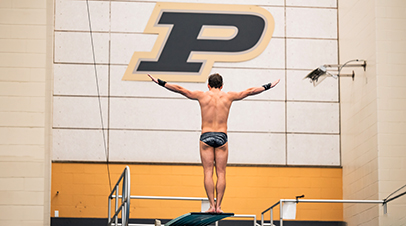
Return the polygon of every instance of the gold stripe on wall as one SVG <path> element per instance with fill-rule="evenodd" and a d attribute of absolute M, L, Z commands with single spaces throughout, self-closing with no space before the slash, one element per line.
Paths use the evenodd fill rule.
<path fill-rule="evenodd" d="M 227 170 L 227 187 L 222 207 L 224 211 L 239 214 L 256 214 L 260 220 L 260 213 L 282 198 L 291 199 L 299 195 L 305 194 L 307 199 L 342 199 L 342 168 L 269 167 L 229 166 Z M 52 163 L 51 214 L 53 218 L 55 210 L 59 210 L 59 217 L 86 218 L 107 218 L 109 186 L 106 165 L 94 163 Z M 131 195 L 154 196 L 206 197 L 203 185 L 203 172 L 201 166 L 179 165 L 148 165 L 128 164 L 131 172 Z M 196 201 L 139 200 L 131 200 L 130 218 L 172 219 L 186 213 L 200 211 L 200 202 Z M 297 211 L 297 220 L 343 221 L 343 204 L 299 204 Z M 113 186 L 124 169 L 126 164 L 110 164 L 110 170 Z M 279 213 L 278 207 L 274 215 L 276 220 Z M 270 214 L 265 214 L 267 220 Z"/>

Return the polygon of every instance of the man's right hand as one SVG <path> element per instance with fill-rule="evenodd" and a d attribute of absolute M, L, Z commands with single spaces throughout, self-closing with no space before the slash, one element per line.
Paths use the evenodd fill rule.
<path fill-rule="evenodd" d="M 261 87 L 264 87 L 264 90 L 268 90 L 274 87 L 279 83 L 280 79 L 276 80 L 276 81 L 272 83 L 265 84 Z"/>
<path fill-rule="evenodd" d="M 277 80 L 272 83 L 270 88 L 272 88 L 276 86 L 280 81 L 280 79 Z"/>

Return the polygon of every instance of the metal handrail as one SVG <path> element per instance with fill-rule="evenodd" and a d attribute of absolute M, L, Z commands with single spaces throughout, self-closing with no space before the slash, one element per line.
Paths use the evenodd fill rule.
<path fill-rule="evenodd" d="M 198 197 L 181 197 L 159 196 L 130 196 L 130 170 L 127 165 L 119 178 L 113 189 L 109 195 L 108 200 L 108 226 L 114 225 L 117 226 L 129 226 L 130 199 L 139 199 L 162 200 L 169 200 L 192 201 L 200 201 L 202 202 L 210 200 L 208 198 Z M 235 215 L 232 217 L 243 218 L 253 218 L 254 226 L 260 226 L 256 222 L 256 215 Z M 115 199 L 115 211 L 113 216 L 111 216 L 111 200 Z M 122 222 L 119 224 L 118 220 L 118 216 L 121 211 L 121 218 Z M 119 187 L 122 183 L 122 191 L 120 196 L 119 192 Z M 119 201 L 121 198 L 121 203 L 119 206 Z"/>
<path fill-rule="evenodd" d="M 386 209 L 387 202 L 383 200 L 337 200 L 309 199 L 280 199 L 280 200 L 270 207 L 261 213 L 261 226 L 267 225 L 269 225 L 264 223 L 264 214 L 269 211 L 270 211 L 270 226 L 274 226 L 273 223 L 273 208 L 279 205 L 280 205 L 280 213 L 279 211 L 280 219 L 280 226 L 283 226 L 283 203 L 288 202 L 293 202 L 300 203 L 298 202 L 307 203 L 349 203 L 370 204 L 380 204 L 384 205 L 384 209 Z"/>
<path fill-rule="evenodd" d="M 161 200 L 172 200 L 189 201 L 208 201 L 208 198 L 198 197 L 180 197 L 162 196 L 130 196 L 130 199 L 144 199 Z M 122 198 L 122 196 L 120 195 L 117 197 Z M 115 198 L 116 196 L 114 195 L 111 197 Z"/>
<path fill-rule="evenodd" d="M 129 221 L 130 199 L 130 170 L 128 166 L 126 166 L 123 172 L 115 185 L 108 198 L 108 226 L 112 225 L 113 223 L 117 226 L 118 226 L 118 216 L 121 211 L 121 217 L 122 221 L 121 225 L 126 226 L 128 226 Z M 115 198 L 115 212 L 113 216 L 111 216 L 111 200 Z M 121 181 L 122 183 L 122 195 L 119 195 L 119 187 Z M 119 207 L 119 200 L 121 197 L 121 204 Z"/>
<path fill-rule="evenodd" d="M 182 197 L 164 196 L 130 196 L 130 199 L 140 199 L 159 200 L 170 200 L 189 201 L 206 201 L 210 200 L 206 197 Z M 234 215 L 233 218 L 253 218 L 253 222 L 254 222 L 253 226 L 260 226 L 260 225 L 256 223 L 256 215 Z M 118 195 L 118 197 L 119 199 L 123 197 L 122 195 Z M 110 196 L 115 199 L 116 195 L 115 195 Z M 218 225 L 218 222 L 216 222 L 216 225 Z M 147 226 L 151 226 L 153 225 L 149 225 Z"/>

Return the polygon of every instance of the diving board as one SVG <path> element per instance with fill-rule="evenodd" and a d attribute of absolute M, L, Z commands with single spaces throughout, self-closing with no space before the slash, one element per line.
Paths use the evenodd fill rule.
<path fill-rule="evenodd" d="M 219 214 L 215 213 L 192 212 L 191 212 L 174 219 L 165 224 L 165 226 L 204 226 L 208 225 L 225 218 L 229 217 L 234 216 L 234 213 L 223 213 Z"/>

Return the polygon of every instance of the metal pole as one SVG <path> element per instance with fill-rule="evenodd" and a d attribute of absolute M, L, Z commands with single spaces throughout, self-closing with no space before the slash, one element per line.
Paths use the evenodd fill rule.
<path fill-rule="evenodd" d="M 129 224 L 130 212 L 130 201 L 131 203 L 130 195 L 131 191 L 130 176 L 130 170 L 128 166 L 126 167 L 127 171 L 127 208 L 126 206 L 127 210 L 127 224 Z"/>
<path fill-rule="evenodd" d="M 108 225 L 110 225 L 111 219 L 111 200 L 109 196 L 108 201 Z"/>
<path fill-rule="evenodd" d="M 127 172 L 126 174 L 127 169 L 125 169 L 124 174 L 122 186 L 122 203 L 123 205 L 121 210 L 122 216 L 122 226 L 127 226 L 126 220 L 127 218 L 126 214 L 127 216 L 126 209 L 127 211 L 126 205 L 127 205 L 126 201 L 127 193 Z"/>
<path fill-rule="evenodd" d="M 208 201 L 208 198 L 189 197 L 177 197 L 159 196 L 130 196 L 131 199 L 147 199 L 164 200 L 172 200 L 189 201 Z"/>
<path fill-rule="evenodd" d="M 270 211 L 270 225 L 273 226 L 273 207 Z"/>
<path fill-rule="evenodd" d="M 282 200 L 280 200 L 280 226 L 283 226 L 283 205 L 284 201 Z"/>
<path fill-rule="evenodd" d="M 118 198 L 117 198 L 119 194 L 119 187 L 120 186 L 116 185 L 116 192 L 115 207 L 115 211 L 117 214 L 118 206 Z M 115 226 L 118 226 L 118 213 L 115 218 Z"/>
<path fill-rule="evenodd" d="M 261 213 L 261 226 L 264 226 L 264 215 L 265 214 Z"/>

